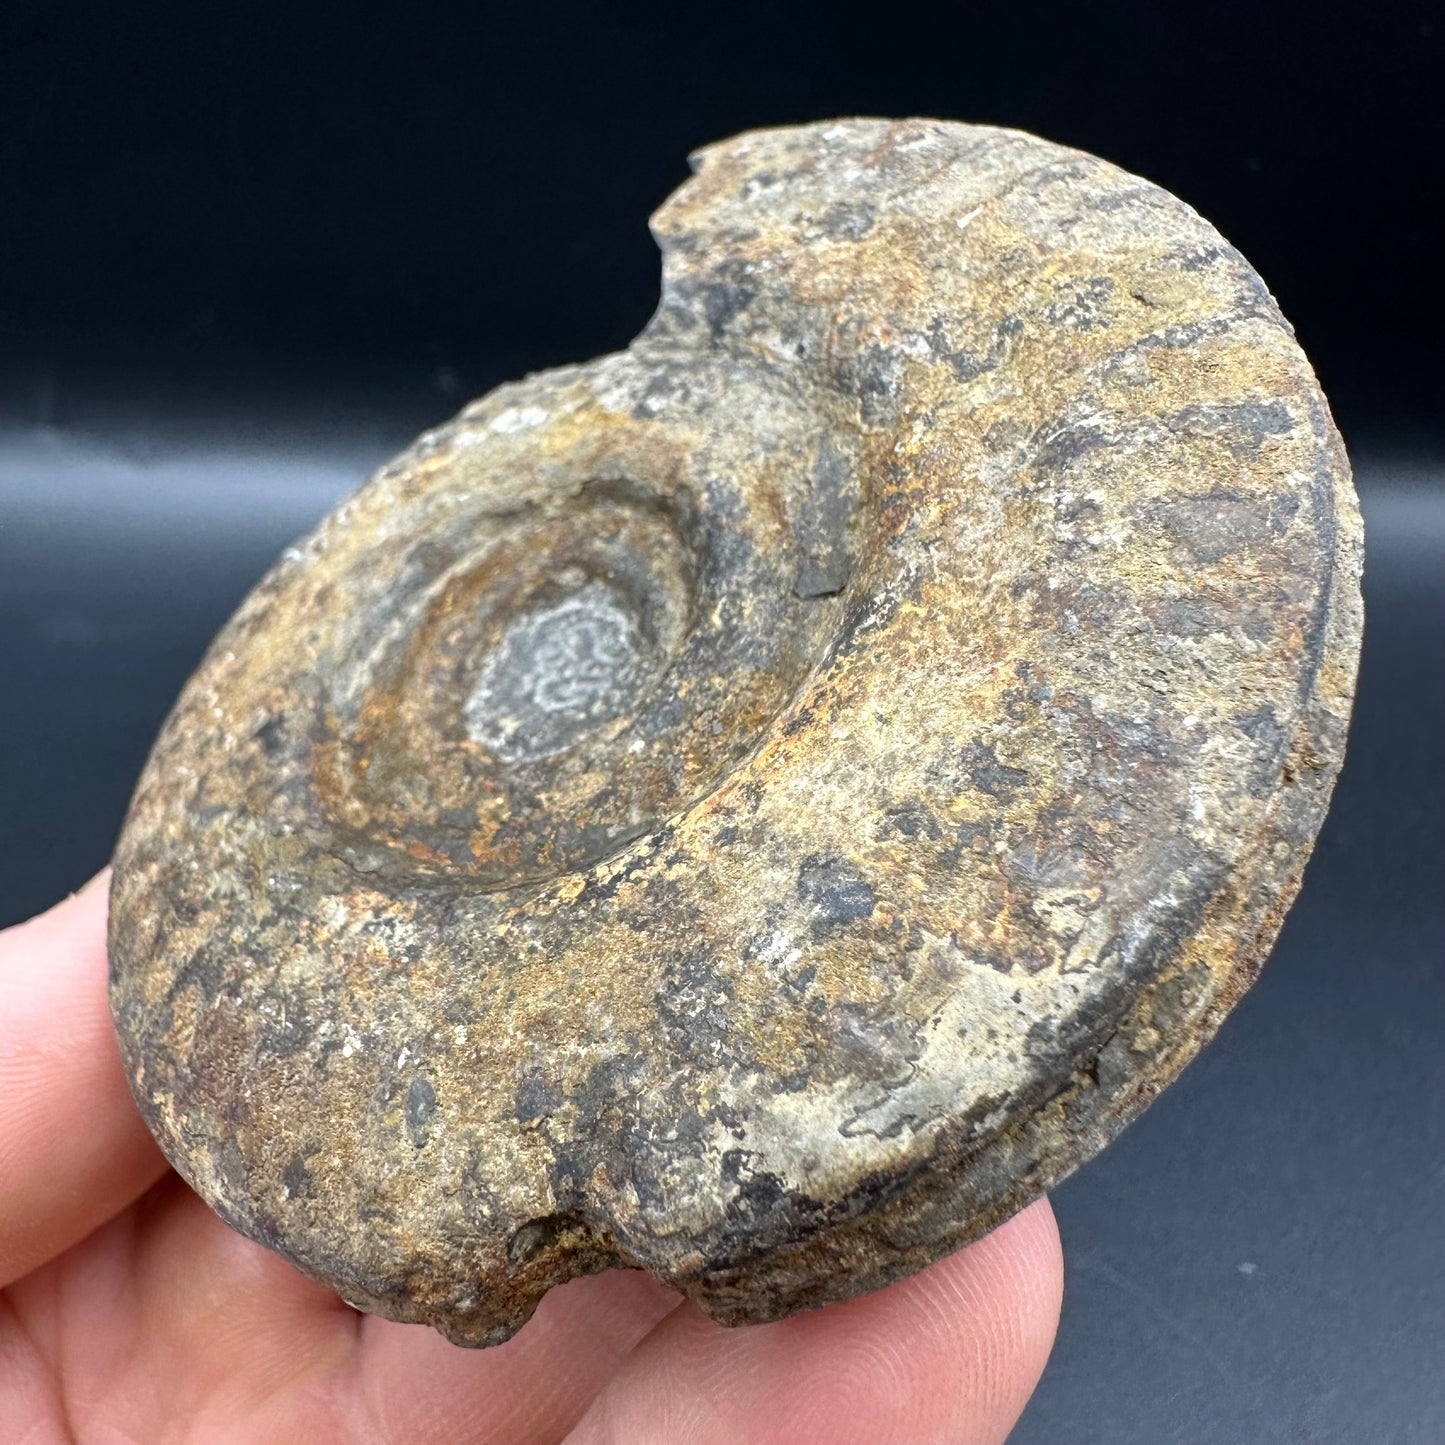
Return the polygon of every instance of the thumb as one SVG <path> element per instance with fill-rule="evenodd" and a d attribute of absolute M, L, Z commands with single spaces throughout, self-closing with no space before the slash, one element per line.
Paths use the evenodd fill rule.
<path fill-rule="evenodd" d="M 936 1442 L 949 1445 L 1000 1445 L 1018 1418 L 1042 1372 L 1056 1332 L 1062 1293 L 1062 1261 L 1057 1229 L 1047 1200 L 1041 1199 L 984 1239 L 910 1278 L 870 1295 L 768 1325 L 724 1330 L 689 1305 L 675 1310 L 653 1329 L 568 1438 L 568 1445 L 730 1442 L 828 1441 L 830 1445 Z"/>

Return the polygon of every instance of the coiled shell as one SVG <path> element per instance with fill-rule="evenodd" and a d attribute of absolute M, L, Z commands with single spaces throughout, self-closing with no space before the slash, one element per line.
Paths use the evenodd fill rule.
<path fill-rule="evenodd" d="M 711 148 L 653 221 L 665 270 L 658 314 L 627 352 L 499 388 L 386 467 L 274 567 L 217 639 L 157 740 L 117 850 L 111 932 L 113 1006 L 137 1101 L 172 1161 L 227 1219 L 370 1311 L 431 1323 L 462 1344 L 504 1340 L 554 1282 L 611 1265 L 642 1265 L 725 1322 L 762 1320 L 887 1283 L 990 1228 L 1100 1149 L 1186 1062 L 1255 975 L 1294 893 L 1340 762 L 1358 648 L 1360 532 L 1344 454 L 1309 366 L 1259 277 L 1202 219 L 1167 193 L 1094 158 L 1016 132 L 927 121 L 854 121 L 745 135 Z"/>

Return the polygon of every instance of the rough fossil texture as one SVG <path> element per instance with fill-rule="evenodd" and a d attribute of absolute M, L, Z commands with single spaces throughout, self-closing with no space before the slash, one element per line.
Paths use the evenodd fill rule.
<path fill-rule="evenodd" d="M 645 1267 L 723 1322 L 761 1321 L 887 1283 L 986 1231 L 1097 1152 L 1188 1060 L 1255 976 L 1294 894 L 1342 755 L 1360 631 L 1360 531 L 1346 460 L 1311 370 L 1261 280 L 1206 222 L 1169 194 L 1098 159 L 1014 131 L 922 121 L 851 121 L 745 135 L 709 148 L 652 223 L 665 260 L 659 311 L 628 351 L 499 388 L 387 466 L 278 562 L 218 637 L 157 740 L 117 850 L 111 936 L 113 1008 L 137 1101 L 173 1163 L 223 1216 L 367 1310 L 432 1324 L 466 1345 L 506 1339 L 560 1279 L 616 1265 Z"/>

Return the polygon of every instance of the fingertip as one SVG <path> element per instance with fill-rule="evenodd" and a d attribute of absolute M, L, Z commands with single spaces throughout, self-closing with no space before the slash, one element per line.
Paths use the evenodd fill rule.
<path fill-rule="evenodd" d="M 0 1084 L 0 1178 L 0 1285 L 29 1271 L 88 1233 L 164 1173 L 165 1163 L 132 1103 L 107 1005 L 105 930 L 108 870 L 103 870 L 76 893 L 38 917 L 0 933 Z"/>
<path fill-rule="evenodd" d="M 831 1442 L 948 1441 L 953 1445 L 997 1445 L 1008 1436 L 1042 1373 L 1056 1332 L 1062 1295 L 1062 1254 L 1053 1213 L 1043 1198 L 976 1243 L 887 1289 L 769 1325 L 724 1330 L 690 1307 L 676 1311 L 654 1330 L 569 1439 L 573 1445 L 686 1439 L 700 1441 L 825 1439 Z"/>
<path fill-rule="evenodd" d="M 108 897 L 110 884 L 113 870 L 111 864 L 107 863 L 87 880 L 72 896 L 87 896 L 93 894 Z"/>
<path fill-rule="evenodd" d="M 814 1356 L 815 1387 L 802 1402 L 797 1421 L 840 1441 L 935 1440 L 981 1445 L 1004 1441 L 1033 1393 L 1051 1352 L 1061 1309 L 1063 1281 L 1062 1251 L 1056 1223 L 1047 1197 L 1041 1197 L 981 1239 L 885 1289 L 781 1324 L 806 1340 L 805 1353 Z M 855 1361 L 847 1379 L 841 1378 L 836 1361 Z"/>
<path fill-rule="evenodd" d="M 45 910 L 25 920 L 0 929 L 0 966 L 13 965 L 20 957 L 23 950 L 42 940 L 64 946 L 104 949 L 104 922 L 108 908 L 109 887 L 112 871 L 108 863 L 78 887 Z M 97 912 L 102 926 L 97 930 L 95 926 Z"/>
<path fill-rule="evenodd" d="M 1051 1353 L 1057 1331 L 1063 1296 L 1063 1257 L 1058 1227 L 1047 1197 L 1042 1197 L 968 1248 L 944 1260 L 918 1278 L 926 1288 L 937 1291 L 941 1309 L 951 1311 L 961 1356 L 973 1354 L 958 1376 L 960 1410 L 971 1418 L 975 1433 L 965 1439 L 1003 1440 L 1016 1422 L 1037 1385 Z"/>

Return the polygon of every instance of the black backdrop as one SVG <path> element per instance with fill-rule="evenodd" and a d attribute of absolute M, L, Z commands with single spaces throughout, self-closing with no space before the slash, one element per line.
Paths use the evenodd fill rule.
<path fill-rule="evenodd" d="M 1352 434 L 1432 425 L 1441 392 L 1445 292 L 1437 272 L 1445 226 L 1445 104 L 1445 17 L 1437 0 L 1161 3 L 790 6 L 743 0 L 724 6 L 250 4 L 142 6 L 7 0 L 0 26 L 0 340 L 7 361 L 82 373 L 106 361 L 182 371 L 236 361 L 424 368 L 467 390 L 513 372 L 625 345 L 652 306 L 657 274 L 643 218 L 683 176 L 688 149 L 743 128 L 844 114 L 925 114 L 1014 125 L 1097 152 L 1176 191 L 1217 224 L 1269 279 Z"/>
<path fill-rule="evenodd" d="M 1351 755 L 1303 894 L 1265 976 L 1206 1054 L 1137 1126 L 1055 1196 L 1068 1258 L 1068 1301 L 1056 1356 L 1015 1438 L 1024 1445 L 1445 1441 L 1445 1089 L 1439 1064 L 1445 1020 L 1445 835 L 1439 741 L 1445 734 L 1445 435 L 1440 406 L 1445 315 L 1445 18 L 1438 0 L 963 5 L 787 8 L 753 3 L 612 13 L 588 5 L 110 5 L 10 0 L 0 10 L 0 925 L 45 905 L 104 861 L 150 737 L 209 636 L 279 548 L 413 433 L 506 376 L 624 346 L 652 309 L 657 265 L 644 217 L 683 176 L 689 148 L 746 127 L 844 114 L 925 114 L 1017 125 L 1103 154 L 1189 199 L 1256 263 L 1300 331 L 1350 442 L 1368 522 L 1367 639 Z"/>

